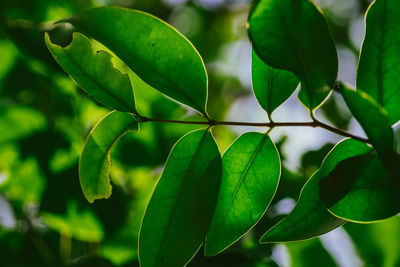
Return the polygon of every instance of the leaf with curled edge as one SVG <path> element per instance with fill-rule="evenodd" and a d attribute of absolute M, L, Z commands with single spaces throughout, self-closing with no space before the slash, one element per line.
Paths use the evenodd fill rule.
<path fill-rule="evenodd" d="M 379 221 L 393 216 L 400 212 L 400 182 L 394 179 L 381 161 L 376 152 L 354 157 L 341 161 L 330 174 L 320 181 L 320 190 L 319 194 L 322 201 L 330 212 L 334 215 L 343 219 L 360 223 L 370 223 Z"/>
<path fill-rule="evenodd" d="M 109 173 L 111 165 L 110 152 L 113 146 L 118 140 L 120 138 L 129 131 L 138 131 L 138 121 L 130 114 L 116 111 L 112 111 L 96 124 L 88 136 L 81 155 L 79 163 L 79 174 L 81 187 L 84 194 L 88 201 L 92 202 L 97 199 L 108 198 L 111 194 L 112 185 L 110 184 Z"/>
<path fill-rule="evenodd" d="M 184 104 L 189 106 L 208 117 L 206 110 L 208 79 L 204 63 L 200 55 L 191 42 L 174 28 L 160 19 L 148 13 L 138 10 L 109 6 L 89 9 L 78 13 L 60 22 L 69 22 L 74 26 L 76 31 L 80 32 L 100 42 L 113 52 L 125 63 L 145 82 L 162 93 Z"/>
<path fill-rule="evenodd" d="M 321 201 L 319 195 L 319 182 L 331 172 L 338 163 L 348 158 L 360 155 L 364 155 L 373 149 L 369 146 L 353 139 L 345 139 L 336 145 L 329 153 L 324 160 L 320 168 L 308 181 L 304 186 L 296 205 L 290 213 L 265 233 L 260 240 L 261 243 L 280 242 L 292 241 L 308 239 L 328 232 L 345 223 L 346 221 L 334 216 L 329 212 Z"/>
<path fill-rule="evenodd" d="M 111 59 L 111 55 L 105 51 L 96 51 L 89 39 L 79 33 L 74 33 L 72 41 L 68 46 L 64 47 L 52 43 L 47 32 L 45 36 L 46 45 L 56 61 L 83 90 L 102 104 L 112 109 L 124 112 L 136 113 L 134 95 L 132 85 L 129 76 L 123 74 L 112 66 Z"/>

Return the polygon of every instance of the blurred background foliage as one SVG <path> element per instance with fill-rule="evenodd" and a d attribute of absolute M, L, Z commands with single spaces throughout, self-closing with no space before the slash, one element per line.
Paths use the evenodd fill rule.
<path fill-rule="evenodd" d="M 209 76 L 209 112 L 214 118 L 241 121 L 265 121 L 267 116 L 257 104 L 251 92 L 250 59 L 250 46 L 246 31 L 246 22 L 251 3 L 247 0 L 35 0 L 1 0 L 0 5 L 0 247 L 1 266 L 138 266 L 137 251 L 138 232 L 144 210 L 173 143 L 195 126 L 146 123 L 142 125 L 139 133 L 130 133 L 123 137 L 112 151 L 113 166 L 111 176 L 114 187 L 112 197 L 89 204 L 84 198 L 79 185 L 78 166 L 79 155 L 88 132 L 108 111 L 88 97 L 57 65 L 46 48 L 43 39 L 44 31 L 51 30 L 56 36 L 60 30 L 51 23 L 87 8 L 111 4 L 147 11 L 172 24 L 191 40 L 204 58 Z M 261 246 L 257 242 L 262 233 L 291 210 L 304 183 L 318 167 L 326 154 L 341 138 L 319 129 L 274 129 L 272 136 L 280 151 L 284 166 L 280 185 L 273 203 L 257 226 L 234 246 L 216 257 L 204 258 L 201 249 L 189 266 L 400 266 L 400 220 L 398 216 L 388 221 L 370 225 L 357 225 L 350 223 L 321 237 L 306 241 Z M 339 79 L 354 85 L 357 58 L 364 33 L 364 14 L 370 0 L 316 0 L 324 12 L 337 45 L 340 64 Z M 197 114 L 165 97 L 132 74 L 138 110 L 146 116 L 171 119 L 198 118 Z M 351 117 L 340 96 L 333 94 L 316 115 L 322 119 L 338 127 L 363 135 L 360 127 Z M 306 111 L 293 95 L 274 115 L 275 121 L 304 121 L 308 119 Z M 246 131 L 264 129 L 244 128 L 233 128 L 218 126 L 213 131 L 222 153 L 238 135 Z M 124 66 L 116 58 L 113 63 L 124 72 Z"/>

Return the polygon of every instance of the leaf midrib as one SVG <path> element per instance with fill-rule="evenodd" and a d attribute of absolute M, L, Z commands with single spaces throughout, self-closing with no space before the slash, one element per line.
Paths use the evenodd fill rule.
<path fill-rule="evenodd" d="M 185 173 L 183 180 L 183 182 L 179 189 L 178 193 L 176 196 L 174 204 L 171 212 L 167 222 L 166 227 L 169 225 L 174 217 L 173 214 L 175 214 L 177 205 L 179 201 L 177 201 L 183 193 L 187 182 L 188 182 L 188 179 L 187 179 L 189 175 L 192 171 L 192 169 L 195 163 L 195 160 L 199 154 L 201 149 L 200 149 L 208 133 L 208 130 L 206 130 L 203 135 L 194 153 L 189 166 Z M 169 231 L 164 231 L 162 236 L 160 239 L 160 244 L 163 244 L 168 232 Z M 159 256 L 161 252 L 160 246 L 157 247 L 156 259 L 160 257 Z"/>
<path fill-rule="evenodd" d="M 259 152 L 261 151 L 262 147 L 268 136 L 269 135 L 265 134 L 259 143 L 250 160 L 246 166 L 246 167 L 236 187 L 233 195 L 229 203 L 223 218 L 223 220 L 224 222 L 228 214 L 235 199 L 239 189 L 241 186 L 244 179 L 247 175 L 250 168 L 254 162 Z"/>

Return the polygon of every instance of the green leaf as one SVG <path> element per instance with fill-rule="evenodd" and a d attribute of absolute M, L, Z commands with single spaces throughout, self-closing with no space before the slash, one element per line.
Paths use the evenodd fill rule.
<path fill-rule="evenodd" d="M 253 89 L 255 96 L 260 104 L 270 116 L 274 110 L 289 98 L 291 94 L 295 91 L 299 82 L 296 77 L 291 73 L 287 71 L 272 68 L 264 63 L 257 55 L 253 49 L 252 52 L 252 77 Z"/>
<path fill-rule="evenodd" d="M 143 221 L 139 239 L 139 254 L 141 266 L 184 266 L 200 248 L 210 224 L 217 199 L 222 170 L 220 153 L 214 139 L 208 130 L 198 130 L 190 133 L 181 138 L 172 149 L 161 177 L 149 202 Z"/>
<path fill-rule="evenodd" d="M 68 202 L 66 214 L 63 215 L 59 214 L 44 212 L 42 213 L 41 218 L 47 226 L 65 236 L 72 237 L 77 240 L 84 242 L 90 242 L 97 243 L 103 240 L 105 235 L 103 227 L 98 217 L 90 210 L 78 210 L 78 206 L 76 202 Z"/>
<path fill-rule="evenodd" d="M 373 222 L 391 217 L 400 212 L 400 189 L 398 183 L 396 183 L 377 155 L 363 155 L 347 159 L 338 164 L 334 170 L 325 178 L 320 181 L 320 196 L 322 201 L 331 213 L 338 217 L 355 222 Z"/>
<path fill-rule="evenodd" d="M 337 218 L 327 211 L 319 196 L 319 182 L 331 172 L 339 162 L 351 157 L 365 154 L 373 150 L 365 144 L 352 139 L 346 139 L 336 145 L 325 158 L 320 168 L 309 180 L 304 186 L 302 190 L 298 201 L 291 213 L 266 232 L 260 240 L 261 243 L 274 242 L 293 241 L 307 239 L 326 233 L 345 223 L 347 221 Z"/>
<path fill-rule="evenodd" d="M 372 4 L 367 13 L 366 20 L 366 34 L 361 52 L 357 75 L 357 89 L 362 89 L 380 104 L 387 112 L 391 124 L 396 123 L 400 118 L 400 80 L 398 76 L 400 72 L 400 52 L 398 46 L 400 42 L 399 28 L 400 22 L 400 2 L 396 0 L 377 0 Z"/>
<path fill-rule="evenodd" d="M 350 110 L 362 127 L 367 135 L 371 143 L 379 153 L 383 155 L 392 153 L 394 146 L 394 134 L 389 119 L 386 115 L 386 111 L 381 108 L 378 103 L 367 94 L 361 90 L 356 91 L 351 89 L 345 84 L 341 83 L 341 91 L 345 101 Z"/>
<path fill-rule="evenodd" d="M 280 176 L 280 158 L 275 146 L 267 134 L 256 133 L 246 133 L 237 139 L 228 149 L 222 158 L 223 172 L 220 190 L 216 207 L 210 228 L 208 232 L 205 247 L 205 255 L 209 256 L 217 254 L 231 245 L 251 229 L 262 217 L 270 203 L 276 191 Z"/>
<path fill-rule="evenodd" d="M 249 18 L 249 34 L 255 50 L 262 60 L 272 67 L 291 71 L 299 78 L 302 84 L 302 88 L 299 94 L 300 99 L 308 108 L 313 109 L 317 108 L 329 94 L 332 86 L 337 79 L 338 67 L 338 61 L 336 49 L 328 28 L 323 16 L 315 5 L 311 1 L 305 0 L 260 0 L 255 6 L 252 11 Z"/>
<path fill-rule="evenodd" d="M 190 41 L 171 26 L 150 14 L 140 11 L 114 7 L 100 7 L 81 12 L 63 21 L 71 23 L 82 33 L 95 39 L 110 49 L 147 83 L 159 91 L 176 100 L 193 108 L 206 116 L 207 85 L 208 81 L 204 64 L 199 54 Z"/>
<path fill-rule="evenodd" d="M 131 130 L 138 130 L 138 124 L 134 117 L 131 114 L 114 111 L 107 114 L 101 121 L 96 124 L 88 136 L 82 152 L 79 164 L 79 173 L 82 190 L 85 196 L 90 203 L 97 199 L 108 198 L 111 194 L 111 186 L 109 176 L 109 171 L 111 166 L 110 153 L 113 146 L 118 140 L 118 139 Z"/>
<path fill-rule="evenodd" d="M 111 55 L 105 51 L 96 51 L 89 40 L 83 35 L 78 33 L 74 33 L 72 42 L 66 48 L 52 43 L 47 32 L 44 37 L 49 50 L 58 63 L 71 77 L 79 86 L 98 101 L 111 109 L 127 112 L 136 113 L 135 104 L 133 91 L 130 79 L 128 75 L 124 75 L 112 66 L 111 59 Z"/>

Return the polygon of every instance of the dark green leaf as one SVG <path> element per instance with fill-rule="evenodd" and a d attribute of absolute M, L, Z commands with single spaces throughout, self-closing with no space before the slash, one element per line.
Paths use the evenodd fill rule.
<path fill-rule="evenodd" d="M 118 140 L 122 136 L 130 130 L 138 130 L 138 123 L 131 114 L 114 111 L 106 115 L 92 130 L 89 134 L 80 158 L 79 171 L 80 181 L 83 193 L 89 202 L 92 202 L 97 199 L 108 198 L 111 194 L 111 189 L 112 189 L 108 175 L 111 166 L 110 155 L 111 148 Z"/>
<path fill-rule="evenodd" d="M 399 27 L 400 23 L 400 2 L 397 0 L 376 0 L 368 10 L 366 21 L 366 34 L 362 49 L 357 76 L 357 89 L 362 89 L 378 102 L 387 111 L 391 125 L 400 119 L 400 80 L 398 76 L 400 72 L 400 53 L 398 45 L 400 41 Z"/>
<path fill-rule="evenodd" d="M 272 68 L 264 63 L 257 55 L 253 49 L 252 52 L 252 78 L 253 90 L 256 97 L 261 106 L 265 109 L 270 116 L 274 110 L 289 98 L 289 97 L 295 90 L 299 82 L 296 77 L 291 73 L 287 71 Z"/>
<path fill-rule="evenodd" d="M 264 234 L 260 241 L 261 243 L 272 242 L 276 242 L 300 240 L 311 238 L 328 232 L 346 222 L 334 216 L 327 211 L 319 196 L 319 182 L 331 172 L 338 163 L 348 158 L 367 153 L 372 149 L 361 142 L 351 139 L 346 139 L 335 146 L 324 160 L 320 168 L 310 179 L 303 188 L 298 201 L 296 205 L 289 215 L 288 215 L 277 224 Z"/>
<path fill-rule="evenodd" d="M 393 216 L 400 212 L 400 189 L 398 185 L 394 180 L 377 155 L 364 155 L 347 159 L 339 163 L 333 171 L 325 178 L 320 183 L 320 196 L 322 201 L 331 213 L 340 218 L 357 222 L 372 222 Z"/>
<path fill-rule="evenodd" d="M 302 86 L 299 96 L 302 102 L 311 109 L 317 108 L 328 95 L 334 82 L 336 81 L 338 70 L 338 62 L 336 49 L 328 28 L 323 16 L 318 9 L 311 1 L 305 0 L 260 0 L 256 5 L 252 11 L 249 18 L 249 34 L 256 52 L 269 66 L 276 68 L 288 70 L 294 73 L 300 79 Z"/>
<path fill-rule="evenodd" d="M 170 154 L 163 172 L 149 203 L 143 221 L 139 241 L 139 254 L 141 266 L 183 266 L 193 257 L 200 247 L 204 239 L 210 223 L 217 199 L 222 170 L 220 154 L 214 139 L 208 130 L 199 130 L 187 134 L 177 142 Z"/>
<path fill-rule="evenodd" d="M 280 173 L 280 159 L 277 151 L 269 136 L 258 133 L 246 133 L 237 139 L 228 149 L 222 157 L 223 171 L 221 186 L 216 207 L 210 228 L 208 232 L 205 247 L 205 255 L 209 256 L 217 254 L 235 242 L 253 227 L 260 219 L 269 205 L 275 193 L 279 181 Z"/>
<path fill-rule="evenodd" d="M 97 40 L 109 48 L 119 57 L 137 74 L 147 83 L 161 92 L 197 110 L 205 115 L 205 110 L 207 95 L 207 76 L 204 64 L 196 49 L 187 39 L 171 26 L 157 18 L 142 11 L 111 7 L 101 7 L 79 13 L 65 20 L 71 23 L 81 32 Z"/>
<path fill-rule="evenodd" d="M 112 109 L 127 112 L 135 112 L 135 104 L 133 91 L 130 79 L 128 75 L 124 75 L 113 67 L 111 61 L 111 55 L 104 51 L 96 51 L 89 40 L 83 35 L 78 33 L 74 33 L 72 43 L 66 47 L 62 47 L 56 44 L 51 43 L 49 35 L 46 32 L 45 39 L 48 48 L 55 59 L 61 66 L 82 89 L 101 103 Z"/>
<path fill-rule="evenodd" d="M 380 153 L 383 155 L 392 153 L 394 146 L 394 134 L 388 117 L 386 111 L 379 107 L 379 104 L 367 94 L 361 90 L 356 91 L 351 89 L 346 85 L 342 83 L 341 90 L 342 94 L 350 110 L 365 131 L 371 143 L 376 149 Z"/>

